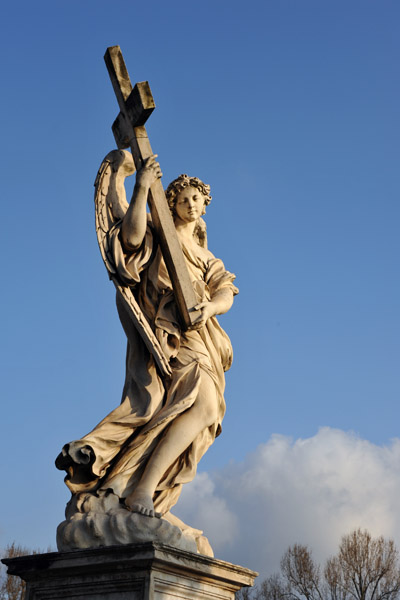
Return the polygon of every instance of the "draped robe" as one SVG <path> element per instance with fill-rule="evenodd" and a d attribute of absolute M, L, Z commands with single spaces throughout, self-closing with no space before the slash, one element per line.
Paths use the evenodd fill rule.
<path fill-rule="evenodd" d="M 120 405 L 110 413 L 86 436 L 65 446 L 71 460 L 67 472 L 66 483 L 73 494 L 111 489 L 120 498 L 126 498 L 136 487 L 152 453 L 163 436 L 167 435 L 170 423 L 193 405 L 197 397 L 202 378 L 205 373 L 212 378 L 215 385 L 218 417 L 215 423 L 203 430 L 166 471 L 158 485 L 153 499 L 156 510 L 164 514 L 177 502 L 182 484 L 194 479 L 198 462 L 220 432 L 225 409 L 224 392 L 224 372 L 230 368 L 232 360 L 232 350 L 229 338 L 219 325 L 216 317 L 211 317 L 200 330 L 182 331 L 179 325 L 179 319 L 169 276 L 149 218 L 145 239 L 137 252 L 125 252 L 120 239 L 121 221 L 109 231 L 109 246 L 120 281 L 131 287 L 140 306 L 170 362 L 172 373 L 171 379 L 162 378 L 157 370 L 153 358 L 142 341 L 122 301 L 117 297 L 117 305 L 120 319 L 127 337 L 126 376 Z M 215 258 L 211 252 L 197 244 L 181 245 L 199 303 L 212 298 L 218 291 L 228 287 L 235 295 L 238 291 L 233 283 L 235 276 L 226 270 L 221 260 Z"/>

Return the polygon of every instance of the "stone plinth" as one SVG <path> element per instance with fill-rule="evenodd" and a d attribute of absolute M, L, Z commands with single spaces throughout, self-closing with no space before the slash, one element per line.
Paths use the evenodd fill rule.
<path fill-rule="evenodd" d="M 209 599 L 233 599 L 236 591 L 245 586 L 252 586 L 257 573 L 248 569 L 202 555 L 180 550 L 163 544 L 153 543 L 145 543 L 59 553 L 49 553 L 3 560 L 11 574 L 20 576 L 27 584 L 26 600 L 50 600 L 54 599 L 77 600 L 165 600 L 188 599 L 192 600 Z"/>

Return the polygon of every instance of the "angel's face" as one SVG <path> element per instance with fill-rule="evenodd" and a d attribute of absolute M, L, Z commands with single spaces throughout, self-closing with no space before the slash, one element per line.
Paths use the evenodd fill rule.
<path fill-rule="evenodd" d="M 189 186 L 185 188 L 177 195 L 175 207 L 176 219 L 184 223 L 189 223 L 197 220 L 204 212 L 205 202 L 205 198 L 198 188 Z"/>

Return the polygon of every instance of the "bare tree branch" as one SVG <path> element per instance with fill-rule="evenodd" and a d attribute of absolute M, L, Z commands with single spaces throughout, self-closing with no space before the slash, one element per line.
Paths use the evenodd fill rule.
<path fill-rule="evenodd" d="M 288 548 L 281 560 L 281 574 L 270 576 L 254 590 L 253 600 L 400 600 L 400 568 L 399 555 L 393 540 L 385 540 L 382 536 L 374 539 L 369 532 L 357 529 L 342 538 L 337 555 L 327 560 L 321 577 L 320 567 L 313 561 L 311 551 L 305 546 L 296 544 Z"/>

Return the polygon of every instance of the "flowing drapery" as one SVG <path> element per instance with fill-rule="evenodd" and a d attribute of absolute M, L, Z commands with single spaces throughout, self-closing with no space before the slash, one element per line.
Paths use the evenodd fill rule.
<path fill-rule="evenodd" d="M 120 222 L 109 231 L 109 243 L 119 280 L 133 289 L 136 298 L 172 366 L 172 377 L 167 380 L 160 377 L 151 354 L 147 350 L 122 302 L 117 298 L 117 306 L 121 322 L 127 337 L 126 375 L 121 404 L 101 421 L 88 435 L 68 445 L 68 453 L 71 459 L 67 472 L 66 482 L 72 493 L 93 492 L 102 489 L 110 489 L 121 498 L 127 497 L 135 488 L 153 451 L 173 420 L 193 405 L 197 397 L 202 378 L 206 373 L 215 383 L 218 415 L 216 422 L 201 432 L 169 468 L 158 484 L 154 498 L 155 509 L 164 514 L 175 504 L 179 496 L 182 484 L 192 480 L 196 472 L 198 462 L 220 432 L 222 419 L 225 412 L 224 390 L 225 384 L 224 373 L 232 363 L 232 348 L 228 337 L 214 317 L 210 318 L 202 329 L 183 332 L 180 327 L 170 279 L 149 219 L 146 235 L 140 250 L 133 253 L 125 252 L 120 240 Z M 228 287 L 235 295 L 234 275 L 225 270 L 223 263 L 203 247 L 194 244 L 189 247 L 181 246 L 199 303 L 209 299 L 220 290 Z"/>

